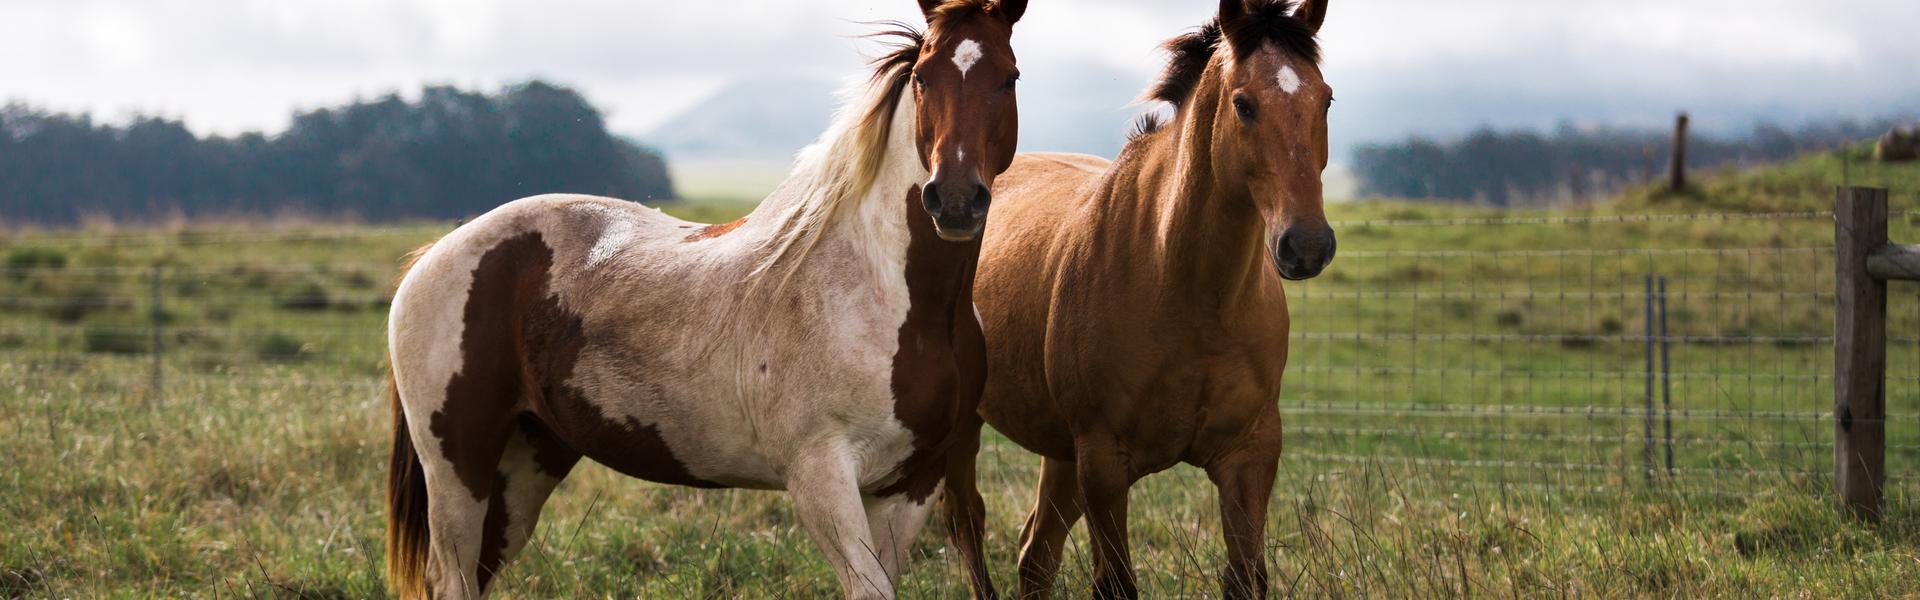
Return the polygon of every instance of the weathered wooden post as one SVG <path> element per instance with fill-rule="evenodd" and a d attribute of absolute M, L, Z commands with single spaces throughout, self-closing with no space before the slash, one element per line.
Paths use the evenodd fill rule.
<path fill-rule="evenodd" d="M 1837 189 L 1835 206 L 1836 304 L 1834 383 L 1835 387 L 1835 487 L 1841 504 L 1866 519 L 1879 520 L 1884 479 L 1886 334 L 1885 321 L 1887 292 L 1884 275 L 1898 274 L 1898 266 L 1920 273 L 1920 261 L 1875 256 L 1889 251 L 1887 228 L 1888 210 L 1886 189 L 1845 187 Z M 1874 262 L 1886 263 L 1878 274 L 1869 265 Z M 1905 256 L 1920 256 L 1909 246 Z"/>
<path fill-rule="evenodd" d="M 1655 380 L 1656 376 L 1654 359 L 1655 339 L 1655 325 L 1654 275 L 1648 274 L 1646 278 L 1646 287 L 1644 299 L 1645 315 L 1645 396 L 1643 451 L 1643 468 L 1645 479 L 1651 483 L 1655 474 L 1654 461 L 1654 416 Z"/>
<path fill-rule="evenodd" d="M 1667 296 L 1667 281 L 1665 275 L 1658 277 L 1658 299 L 1660 354 L 1660 372 L 1661 376 L 1664 438 L 1665 462 L 1667 476 L 1671 478 L 1675 473 L 1673 442 L 1670 360 L 1670 339 L 1668 325 Z"/>
<path fill-rule="evenodd" d="M 1675 124 L 1668 172 L 1669 178 L 1668 187 L 1671 192 L 1679 192 L 1684 190 L 1687 184 L 1686 175 L 1686 153 L 1687 149 L 1689 117 L 1686 112 L 1682 112 L 1677 116 Z"/>

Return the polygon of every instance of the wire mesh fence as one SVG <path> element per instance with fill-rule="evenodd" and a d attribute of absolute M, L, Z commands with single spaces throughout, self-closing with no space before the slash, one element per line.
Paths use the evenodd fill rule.
<path fill-rule="evenodd" d="M 1415 239 L 1454 242 L 1460 246 L 1342 252 L 1334 275 L 1290 287 L 1294 321 L 1287 387 L 1279 402 L 1289 418 L 1289 458 L 1319 463 L 1407 463 L 1439 479 L 1599 493 L 1655 485 L 1687 493 L 1740 495 L 1786 479 L 1801 483 L 1829 477 L 1833 468 L 1832 369 L 1834 263 L 1831 216 L 1827 212 L 1356 222 L 1341 231 L 1371 232 L 1391 247 Z M 1911 487 L 1920 448 L 1911 409 L 1920 393 L 1920 297 L 1911 286 L 1894 286 L 1889 308 L 1889 488 Z M 1903 220 L 1895 236 L 1912 230 Z"/>
<path fill-rule="evenodd" d="M 1442 484 L 1515 486 L 1587 494 L 1654 486 L 1693 494 L 1740 495 L 1786 479 L 1800 483 L 1829 477 L 1833 466 L 1832 351 L 1834 289 L 1831 215 L 1799 213 L 1451 219 L 1383 219 L 1336 223 L 1343 251 L 1322 278 L 1287 284 L 1293 325 L 1285 386 L 1278 402 L 1287 419 L 1287 468 L 1337 474 L 1355 465 L 1395 464 Z M 400 255 L 436 232 L 415 230 L 39 237 L 13 246 L 0 275 L 0 378 L 15 396 L 136 404 L 262 402 L 290 389 L 365 401 L 381 393 L 385 313 Z M 1889 306 L 1889 488 L 1915 488 L 1920 446 L 1920 289 L 1895 283 Z M 1894 239 L 1914 239 L 1916 216 L 1902 213 L 1895 223 Z"/>

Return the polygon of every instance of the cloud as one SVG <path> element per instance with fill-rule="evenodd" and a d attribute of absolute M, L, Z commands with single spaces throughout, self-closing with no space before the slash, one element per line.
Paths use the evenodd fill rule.
<path fill-rule="evenodd" d="M 604 0 L 9 0 L 0 10 L 0 96 L 114 118 L 138 111 L 183 117 L 195 130 L 226 133 L 284 127 L 291 111 L 432 83 L 491 87 L 539 76 L 577 87 L 610 113 L 612 125 L 625 132 L 642 132 L 732 81 L 769 76 L 839 77 L 862 68 L 861 21 L 892 19 L 919 22 L 917 7 L 907 0 L 735 0 L 723 3 Z M 1920 95 L 1920 53 L 1913 52 L 1911 24 L 1920 21 L 1920 3 L 1879 0 L 1786 1 L 1782 0 L 1618 0 L 1600 3 L 1557 0 L 1373 0 L 1334 3 L 1324 36 L 1327 76 L 1338 92 L 1335 133 L 1341 143 L 1421 131 L 1446 134 L 1479 124 L 1519 125 L 1563 118 L 1582 120 L 1660 119 L 1678 107 L 1745 117 L 1883 111 Z M 1023 61 L 1036 65 L 1096 64 L 1141 86 L 1160 66 L 1157 43 L 1209 18 L 1216 2 L 1152 0 L 1052 0 L 1034 3 L 1014 39 Z M 1125 104 L 1132 93 L 1079 102 Z"/>

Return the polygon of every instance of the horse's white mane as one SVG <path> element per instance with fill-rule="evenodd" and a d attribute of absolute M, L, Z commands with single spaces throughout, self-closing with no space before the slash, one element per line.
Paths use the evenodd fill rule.
<path fill-rule="evenodd" d="M 717 325 L 721 331 L 703 352 L 709 354 L 725 348 L 742 349 L 753 347 L 752 338 L 760 334 L 769 322 L 752 314 L 778 299 L 820 240 L 842 219 L 853 218 L 859 203 L 869 194 L 886 165 L 892 128 L 896 125 L 896 114 L 905 103 L 898 95 L 908 93 L 901 82 L 912 64 L 908 61 L 888 67 L 866 82 L 848 86 L 841 96 L 845 99 L 828 130 L 796 157 L 792 173 L 779 188 L 789 194 L 777 192 L 746 218 L 749 222 L 768 223 L 773 234 L 759 242 L 754 265 L 745 276 L 736 298 Z M 729 358 L 739 361 L 740 390 L 749 388 L 749 353 L 737 353 Z"/>
<path fill-rule="evenodd" d="M 748 275 L 750 293 L 769 291 L 776 294 L 829 228 L 869 193 L 886 159 L 893 116 L 899 105 L 894 92 L 906 93 L 897 83 L 911 65 L 895 65 L 866 81 L 849 86 L 842 93 L 844 101 L 829 127 L 817 141 L 799 152 L 788 180 L 782 187 L 798 190 L 798 200 L 781 206 L 764 206 L 778 230 L 764 245 L 771 248 Z M 771 276 L 780 278 L 773 290 L 761 290 L 761 281 Z"/>

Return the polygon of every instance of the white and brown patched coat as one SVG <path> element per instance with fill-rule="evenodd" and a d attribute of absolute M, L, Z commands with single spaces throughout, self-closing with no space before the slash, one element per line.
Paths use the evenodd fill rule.
<path fill-rule="evenodd" d="M 405 481 L 396 450 L 395 495 L 416 488 L 425 493 L 422 572 L 413 575 L 438 597 L 483 595 L 494 572 L 525 544 L 547 496 L 582 455 L 641 479 L 678 485 L 790 490 L 801 518 L 853 596 L 887 597 L 939 483 L 950 426 L 976 409 L 985 351 L 970 296 L 978 244 L 939 241 L 918 199 L 918 185 L 929 177 L 915 147 L 913 99 L 896 89 L 870 92 L 870 97 L 800 160 L 795 175 L 750 215 L 731 224 L 707 226 L 688 223 L 634 203 L 580 195 L 537 196 L 507 204 L 465 225 L 422 252 L 399 286 L 391 312 L 390 340 L 401 427 L 395 446 L 410 444 L 417 456 L 418 481 Z M 885 153 L 871 172 L 833 163 L 864 145 Z M 837 201 L 825 189 L 865 189 Z"/>

